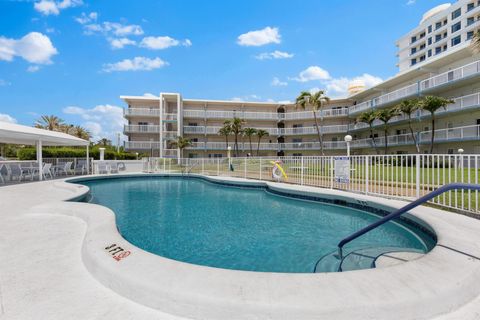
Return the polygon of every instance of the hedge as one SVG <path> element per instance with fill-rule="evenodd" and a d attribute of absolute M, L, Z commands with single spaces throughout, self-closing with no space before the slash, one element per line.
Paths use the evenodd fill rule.
<path fill-rule="evenodd" d="M 86 152 L 85 148 L 74 148 L 58 147 L 56 148 L 43 148 L 42 155 L 45 158 L 86 158 Z M 113 150 L 108 150 L 108 148 L 105 152 L 105 159 L 111 160 L 115 159 L 122 160 L 135 160 L 137 155 L 130 153 L 122 152 L 118 153 Z M 28 148 L 17 149 L 17 158 L 20 160 L 36 160 L 36 152 L 35 148 Z M 99 149 L 94 147 L 89 153 L 90 157 L 92 157 L 97 160 L 99 159 Z"/>

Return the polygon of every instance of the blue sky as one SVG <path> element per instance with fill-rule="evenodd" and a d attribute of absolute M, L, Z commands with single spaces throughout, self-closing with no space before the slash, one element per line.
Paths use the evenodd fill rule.
<path fill-rule="evenodd" d="M 331 97 L 344 95 L 347 82 L 361 76 L 370 86 L 397 73 L 394 41 L 417 25 L 423 12 L 445 1 L 429 0 L 346 0 L 342 1 L 312 0 L 252 0 L 220 1 L 170 0 L 166 1 L 88 0 L 0 0 L 0 120 L 32 125 L 39 115 L 55 114 L 69 122 L 85 126 L 98 138 L 103 136 L 112 137 L 121 130 L 123 102 L 119 99 L 119 95 L 132 95 L 157 94 L 161 92 L 179 92 L 186 98 L 217 99 L 269 100 L 282 101 L 293 100 L 300 91 L 315 88 L 326 89 Z"/>

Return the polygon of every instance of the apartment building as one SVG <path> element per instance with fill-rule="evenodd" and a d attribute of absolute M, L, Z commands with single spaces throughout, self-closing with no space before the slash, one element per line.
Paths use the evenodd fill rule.
<path fill-rule="evenodd" d="M 373 136 L 368 125 L 356 122 L 356 118 L 365 110 L 391 107 L 406 99 L 428 95 L 436 95 L 452 98 L 455 102 L 436 114 L 434 153 L 455 153 L 461 148 L 466 153 L 480 153 L 480 56 L 472 51 L 470 47 L 472 33 L 480 29 L 480 0 L 470 1 L 461 0 L 455 3 L 436 7 L 425 14 L 419 26 L 398 41 L 399 74 L 374 87 L 363 90 L 358 82 L 351 85 L 351 96 L 341 99 L 331 100 L 318 115 L 323 137 L 325 153 L 329 155 L 344 154 L 346 147 L 344 137 L 348 134 L 354 138 L 351 144 L 353 154 L 383 153 L 385 142 L 383 124 L 377 121 L 373 127 Z M 184 151 L 183 157 L 226 157 L 227 144 L 226 138 L 218 133 L 225 120 L 237 117 L 245 120 L 245 126 L 266 130 L 269 134 L 260 141 L 254 136 L 251 146 L 246 137 L 239 137 L 240 156 L 250 153 L 263 156 L 320 155 L 320 146 L 312 110 L 297 109 L 294 104 L 185 99 L 178 93 L 160 93 L 159 97 L 121 96 L 128 106 L 125 110 L 126 125 L 124 131 L 128 138 L 125 144 L 126 149 L 160 157 L 177 157 L 181 156 L 174 143 L 176 136 L 184 136 L 192 141 L 192 145 Z M 398 116 L 389 123 L 387 135 L 388 153 L 415 153 L 416 147 L 405 116 Z M 418 111 L 413 118 L 414 135 L 422 152 L 428 152 L 431 135 L 431 116 L 423 111 Z M 229 136 L 228 146 L 233 147 L 233 136 Z M 436 42 L 436 36 L 441 33 L 443 38 Z M 436 51 L 436 45 L 443 47 L 441 52 Z M 436 29 L 438 20 L 443 25 Z"/>

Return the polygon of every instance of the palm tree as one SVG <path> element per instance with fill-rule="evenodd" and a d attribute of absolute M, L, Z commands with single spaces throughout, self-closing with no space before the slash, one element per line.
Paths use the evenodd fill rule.
<path fill-rule="evenodd" d="M 65 124 L 63 119 L 60 118 L 54 115 L 42 115 L 41 118 L 36 121 L 35 126 L 35 127 L 52 131 L 61 131 L 62 127 Z"/>
<path fill-rule="evenodd" d="M 231 129 L 234 136 L 234 144 L 235 154 L 237 158 L 239 154 L 238 141 L 238 137 L 242 132 L 242 127 L 245 122 L 245 120 L 235 117 L 230 123 Z"/>
<path fill-rule="evenodd" d="M 243 134 L 248 138 L 250 146 L 250 155 L 253 155 L 252 140 L 252 135 L 253 137 L 256 133 L 258 131 L 254 128 L 246 128 L 243 130 Z"/>
<path fill-rule="evenodd" d="M 110 140 L 106 138 L 101 138 L 103 139 L 98 140 L 97 145 L 106 147 L 107 146 L 111 146 L 111 140 Z"/>
<path fill-rule="evenodd" d="M 480 53 L 480 30 L 478 30 L 474 35 L 474 37 L 472 39 L 471 45 L 475 53 Z"/>
<path fill-rule="evenodd" d="M 430 152 L 432 155 L 434 146 L 435 124 L 435 112 L 441 108 L 447 109 L 446 108 L 447 105 L 454 103 L 453 100 L 435 96 L 426 96 L 421 100 L 420 105 L 421 108 L 431 113 L 431 122 L 432 126 L 431 131 L 431 139 Z"/>
<path fill-rule="evenodd" d="M 188 139 L 181 136 L 178 136 L 173 144 L 176 145 L 177 148 L 180 149 L 180 157 L 183 158 L 183 150 L 192 144 L 191 140 Z"/>
<path fill-rule="evenodd" d="M 405 100 L 400 103 L 397 107 L 400 112 L 408 117 L 408 123 L 410 132 L 416 148 L 418 154 L 419 152 L 420 154 L 420 148 L 417 139 L 416 135 L 413 130 L 412 123 L 412 116 L 419 108 L 419 99 L 415 98 L 412 99 L 406 100 Z"/>
<path fill-rule="evenodd" d="M 359 117 L 355 120 L 358 122 L 364 123 L 368 125 L 370 129 L 370 134 L 375 150 L 378 155 L 378 151 L 375 139 L 373 132 L 373 124 L 376 119 L 377 121 L 377 113 L 375 110 L 371 109 L 366 111 L 359 115 Z"/>
<path fill-rule="evenodd" d="M 321 116 L 321 122 L 320 127 L 317 118 L 317 113 L 319 110 L 322 115 L 322 109 L 324 105 L 330 101 L 330 98 L 324 95 L 324 91 L 320 90 L 314 93 L 303 91 L 300 94 L 296 99 L 296 103 L 295 104 L 296 108 L 300 107 L 305 110 L 307 106 L 311 106 L 313 113 L 316 127 L 319 141 L 320 145 L 320 149 L 322 156 L 324 155 L 323 144 L 323 136 L 321 128 L 321 124 L 323 123 L 323 116 Z"/>
<path fill-rule="evenodd" d="M 399 113 L 398 109 L 394 107 L 395 108 L 383 109 L 378 111 L 377 114 L 377 119 L 384 123 L 384 130 L 385 150 L 385 154 L 389 153 L 388 152 L 388 122 L 394 117 L 398 115 L 399 115 Z"/>
<path fill-rule="evenodd" d="M 226 141 L 226 148 L 228 149 L 229 144 L 228 137 L 228 136 L 232 134 L 232 130 L 230 120 L 226 120 L 224 123 L 223 127 L 220 128 L 218 132 L 218 134 L 224 136 Z"/>
<path fill-rule="evenodd" d="M 258 138 L 257 151 L 257 156 L 259 156 L 259 152 L 260 144 L 262 138 L 269 135 L 268 131 L 262 129 L 258 129 L 257 131 L 256 129 L 256 134 Z"/>
<path fill-rule="evenodd" d="M 86 129 L 78 125 L 73 127 L 72 133 L 69 133 L 72 135 L 85 140 L 90 140 L 91 135 L 89 131 Z"/>

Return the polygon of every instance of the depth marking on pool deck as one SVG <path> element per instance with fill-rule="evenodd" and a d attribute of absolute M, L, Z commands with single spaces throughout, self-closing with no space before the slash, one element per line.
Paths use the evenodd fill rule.
<path fill-rule="evenodd" d="M 123 248 L 115 244 L 111 244 L 111 245 L 105 247 L 104 250 L 109 254 L 113 257 L 112 258 L 119 262 L 123 259 L 127 257 L 131 254 L 131 251 L 123 249 Z"/>

